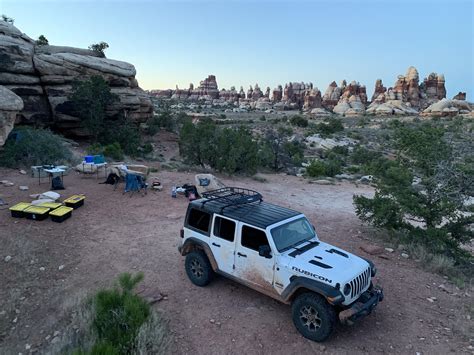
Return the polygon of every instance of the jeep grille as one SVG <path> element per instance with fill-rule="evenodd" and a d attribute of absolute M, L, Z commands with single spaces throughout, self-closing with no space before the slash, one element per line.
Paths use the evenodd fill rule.
<path fill-rule="evenodd" d="M 351 288 L 351 298 L 358 297 L 363 290 L 369 285 L 370 281 L 371 271 L 369 267 L 368 269 L 363 272 L 355 278 L 350 282 Z"/>

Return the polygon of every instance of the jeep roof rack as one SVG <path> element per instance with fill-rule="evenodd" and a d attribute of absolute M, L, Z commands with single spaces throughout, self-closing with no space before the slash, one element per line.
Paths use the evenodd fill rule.
<path fill-rule="evenodd" d="M 236 187 L 226 187 L 219 189 L 210 191 L 202 193 L 202 196 L 207 200 L 202 201 L 202 205 L 206 204 L 206 203 L 211 201 L 216 202 L 218 201 L 221 206 L 221 213 L 226 207 L 248 204 L 256 202 L 262 202 L 263 198 L 261 194 L 256 191 L 248 189 Z"/>

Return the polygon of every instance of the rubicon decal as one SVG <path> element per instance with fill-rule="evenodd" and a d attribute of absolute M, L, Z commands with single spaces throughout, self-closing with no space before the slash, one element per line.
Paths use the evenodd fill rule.
<path fill-rule="evenodd" d="M 298 268 L 293 266 L 292 269 L 293 270 L 297 272 L 320 280 L 331 284 L 332 282 L 333 281 L 324 277 L 310 272 L 305 270 L 302 270 Z"/>

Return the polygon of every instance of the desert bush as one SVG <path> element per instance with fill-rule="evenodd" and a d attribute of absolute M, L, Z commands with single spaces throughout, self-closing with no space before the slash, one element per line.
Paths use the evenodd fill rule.
<path fill-rule="evenodd" d="M 47 39 L 44 35 L 40 35 L 36 41 L 35 42 L 36 45 L 40 46 L 49 45 L 49 41 Z"/>
<path fill-rule="evenodd" d="M 73 157 L 72 153 L 62 138 L 48 130 L 42 129 L 36 129 L 28 127 L 16 127 L 10 134 L 9 138 L 0 152 L 0 165 L 12 168 L 23 166 L 28 166 L 50 164 L 54 164 L 58 165 L 64 163 L 68 163 L 72 161 Z"/>
<path fill-rule="evenodd" d="M 302 127 L 307 127 L 308 125 L 308 119 L 305 118 L 299 115 L 295 115 L 290 118 L 290 124 L 295 126 Z"/>
<path fill-rule="evenodd" d="M 353 196 L 357 215 L 363 220 L 376 226 L 405 232 L 414 244 L 422 244 L 432 252 L 460 260 L 467 256 L 460 246 L 473 240 L 474 233 L 472 227 L 474 220 L 473 214 L 465 214 L 464 197 L 473 194 L 474 165 L 467 159 L 462 160 L 462 155 L 447 142 L 444 129 L 427 123 L 413 128 L 402 126 L 395 131 L 395 143 L 398 154 L 397 161 L 375 160 L 381 165 L 374 172 L 376 178 L 376 191 L 373 199 L 362 196 Z M 465 149 L 473 143 L 468 140 L 461 149 Z M 413 183 L 416 176 L 418 183 Z"/>
<path fill-rule="evenodd" d="M 11 24 L 14 24 L 14 19 L 4 14 L 1 15 L 3 21 Z"/>
<path fill-rule="evenodd" d="M 76 355 L 114 355 L 137 354 L 165 354 L 170 344 L 170 338 L 167 323 L 157 312 L 153 311 L 147 302 L 141 297 L 135 294 L 134 290 L 136 286 L 143 278 L 143 273 L 133 275 L 125 273 L 120 275 L 114 287 L 100 291 L 80 303 L 78 312 L 74 318 L 74 331 L 65 333 L 61 343 L 54 345 L 50 351 L 54 353 L 70 353 Z"/>
<path fill-rule="evenodd" d="M 250 131 L 242 126 L 237 128 L 219 128 L 211 119 L 205 119 L 195 125 L 190 121 L 186 121 L 183 125 L 180 131 L 180 140 L 179 145 L 181 154 L 187 163 L 204 167 L 207 165 L 220 171 L 230 173 L 255 173 L 259 164 L 258 153 L 258 146 L 257 142 L 253 137 Z"/>
<path fill-rule="evenodd" d="M 97 43 L 95 44 L 91 44 L 88 48 L 93 51 L 100 53 L 103 56 L 105 56 L 105 50 L 110 47 L 109 46 L 108 43 L 102 41 L 102 42 Z"/>
<path fill-rule="evenodd" d="M 315 177 L 326 176 L 326 167 L 324 163 L 324 162 L 317 160 L 313 160 L 310 164 L 306 169 L 306 174 L 311 177 Z"/>
<path fill-rule="evenodd" d="M 350 160 L 355 164 L 369 164 L 381 157 L 383 155 L 379 152 L 370 150 L 362 146 L 357 146 L 353 151 L 350 156 Z"/>
<path fill-rule="evenodd" d="M 333 134 L 344 130 L 344 127 L 341 120 L 336 118 L 330 118 L 324 122 L 319 123 L 313 126 L 312 130 L 314 133 L 318 133 L 322 135 L 323 136 L 329 136 Z"/>
<path fill-rule="evenodd" d="M 304 144 L 296 140 L 290 140 L 292 132 L 289 128 L 280 126 L 276 128 L 268 129 L 260 141 L 260 149 L 259 153 L 260 159 L 260 164 L 263 166 L 269 167 L 274 170 L 277 171 L 283 168 L 297 165 L 301 165 L 304 157 Z"/>
<path fill-rule="evenodd" d="M 123 155 L 124 155 L 121 147 L 119 143 L 117 142 L 104 146 L 103 153 L 106 156 L 111 158 L 116 161 L 121 160 L 123 159 Z"/>
<path fill-rule="evenodd" d="M 329 159 L 325 161 L 317 160 L 313 160 L 310 164 L 306 169 L 306 174 L 311 177 L 319 177 L 323 176 L 328 177 L 333 177 L 338 174 L 342 173 L 342 163 L 338 160 Z"/>
<path fill-rule="evenodd" d="M 110 144 L 119 143 L 124 153 L 131 156 L 136 156 L 139 152 L 139 148 L 141 144 L 141 139 L 139 131 L 134 123 L 127 119 L 121 116 L 116 121 L 110 121 L 110 124 L 103 134 L 99 140 L 102 144 Z"/>
<path fill-rule="evenodd" d="M 74 114 L 80 118 L 83 126 L 93 138 L 94 142 L 97 142 L 99 137 L 105 132 L 107 128 L 105 125 L 106 110 L 107 106 L 118 100 L 118 96 L 112 93 L 109 86 L 101 76 L 92 76 L 90 79 L 82 81 L 75 81 L 69 98 L 72 104 Z"/>
<path fill-rule="evenodd" d="M 121 353 L 125 354 L 130 353 L 133 349 L 135 344 L 135 340 L 140 328 L 145 322 L 150 314 L 150 306 L 143 299 L 132 292 L 136 285 L 143 280 L 143 276 L 142 272 L 134 276 L 126 273 L 119 276 L 117 287 L 99 291 L 94 298 L 95 310 L 95 317 L 93 321 L 93 326 L 98 335 L 98 339 L 105 345 L 110 345 Z M 107 349 L 111 348 L 107 346 Z"/>

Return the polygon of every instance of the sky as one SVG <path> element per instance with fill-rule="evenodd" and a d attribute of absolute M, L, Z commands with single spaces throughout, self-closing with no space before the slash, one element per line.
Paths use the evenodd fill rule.
<path fill-rule="evenodd" d="M 408 67 L 412 65 L 418 69 L 421 80 L 431 72 L 444 73 L 448 97 L 452 97 L 459 91 L 466 91 L 469 99 L 473 102 L 474 88 L 474 0 L 329 0 L 325 1 L 283 0 L 160 1 L 128 0 L 117 1 L 107 0 L 0 0 L 0 12 L 14 19 L 17 27 L 32 38 L 44 34 L 52 44 L 87 48 L 90 44 L 105 41 L 111 46 L 106 52 L 108 58 L 129 62 L 135 65 L 140 86 L 145 89 L 187 88 L 191 82 L 196 85 L 210 74 L 216 75 L 219 88 L 244 87 L 258 83 L 262 89 L 293 81 L 311 82 L 324 92 L 331 81 L 355 80 L 366 86 L 370 98 L 376 79 L 381 78 L 386 87 L 393 86 L 398 75 L 405 74 Z"/>

